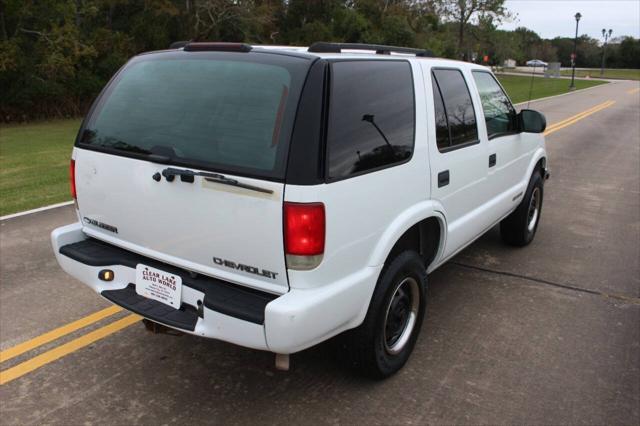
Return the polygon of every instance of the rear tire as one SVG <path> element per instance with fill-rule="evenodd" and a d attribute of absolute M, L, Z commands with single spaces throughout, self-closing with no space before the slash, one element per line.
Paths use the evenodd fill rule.
<path fill-rule="evenodd" d="M 376 286 L 365 320 L 361 326 L 345 334 L 347 354 L 352 367 L 361 374 L 376 379 L 382 379 L 392 375 L 402 368 L 410 356 L 420 331 L 425 311 L 427 279 L 425 264 L 417 252 L 405 251 L 396 256 L 383 270 Z"/>
<path fill-rule="evenodd" d="M 519 206 L 507 217 L 500 223 L 501 236 L 504 242 L 510 245 L 522 247 L 528 245 L 534 238 L 539 222 L 542 208 L 543 196 L 543 180 L 540 171 L 536 170 L 532 175 L 525 195 Z"/>

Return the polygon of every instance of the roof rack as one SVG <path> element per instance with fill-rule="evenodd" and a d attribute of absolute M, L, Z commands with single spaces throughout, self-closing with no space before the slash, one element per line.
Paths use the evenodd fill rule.
<path fill-rule="evenodd" d="M 170 44 L 169 49 L 178 49 L 182 48 L 191 42 L 189 41 L 177 41 Z"/>
<path fill-rule="evenodd" d="M 184 48 L 185 51 L 215 51 L 238 52 L 249 52 L 252 50 L 252 46 L 244 43 L 226 42 L 189 42 Z"/>
<path fill-rule="evenodd" d="M 252 50 L 252 46 L 244 43 L 222 42 L 204 42 L 182 41 L 172 42 L 169 49 L 178 49 L 182 48 L 186 51 L 215 51 L 238 52 L 248 52 Z"/>
<path fill-rule="evenodd" d="M 394 53 L 413 54 L 420 57 L 432 57 L 434 56 L 432 52 L 428 50 L 412 48 L 391 46 L 374 44 L 346 43 L 315 42 L 308 48 L 308 52 L 317 53 L 341 53 L 342 49 L 351 50 L 372 50 L 376 52 L 376 54 L 384 54 L 388 55 Z"/>

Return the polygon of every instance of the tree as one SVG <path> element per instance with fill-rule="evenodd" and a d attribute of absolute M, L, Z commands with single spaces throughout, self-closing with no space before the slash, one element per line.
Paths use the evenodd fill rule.
<path fill-rule="evenodd" d="M 438 10 L 443 17 L 456 23 L 457 28 L 458 48 L 458 54 L 466 61 L 469 57 L 469 52 L 465 45 L 465 33 L 468 25 L 477 23 L 480 19 L 491 22 L 495 25 L 506 19 L 512 18 L 512 14 L 507 10 L 504 4 L 506 0 L 442 0 L 438 6 Z"/>
<path fill-rule="evenodd" d="M 621 42 L 619 46 L 617 55 L 619 59 L 617 64 L 611 63 L 612 66 L 618 66 L 624 68 L 640 68 L 640 39 L 635 39 L 631 37 L 625 37 Z"/>

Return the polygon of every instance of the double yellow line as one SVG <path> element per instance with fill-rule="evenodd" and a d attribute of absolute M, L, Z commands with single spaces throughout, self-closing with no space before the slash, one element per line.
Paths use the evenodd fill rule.
<path fill-rule="evenodd" d="M 559 122 L 553 124 L 546 129 L 544 133 L 545 136 L 551 134 L 555 132 L 571 125 L 589 116 L 614 105 L 616 101 L 608 100 L 589 109 Z"/>
<path fill-rule="evenodd" d="M 54 348 L 5 370 L 0 371 L 0 385 L 5 384 L 58 359 L 127 327 L 139 321 L 139 316 L 131 314 L 111 323 Z M 4 362 L 95 323 L 122 311 L 123 309 L 117 306 L 112 306 L 38 336 L 32 339 L 0 352 L 0 363 Z"/>

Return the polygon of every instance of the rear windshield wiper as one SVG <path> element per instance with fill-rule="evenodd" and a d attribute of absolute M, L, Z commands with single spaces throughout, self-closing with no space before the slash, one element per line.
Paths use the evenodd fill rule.
<path fill-rule="evenodd" d="M 202 176 L 207 181 L 238 187 L 267 194 L 273 194 L 272 190 L 239 182 L 237 180 L 229 178 L 221 174 L 206 172 L 197 172 L 185 169 L 179 169 L 170 167 L 163 170 L 162 173 L 166 180 L 170 182 L 174 180 L 175 176 L 180 176 L 182 182 L 194 182 L 194 176 Z"/>
<path fill-rule="evenodd" d="M 108 144 L 101 144 L 102 147 L 107 148 L 112 148 L 118 150 L 136 153 L 143 154 L 151 154 L 151 151 L 140 147 L 135 145 L 132 145 L 123 141 L 118 141 Z"/>

